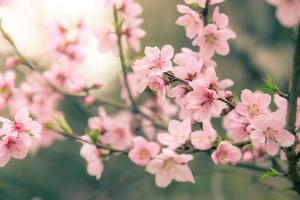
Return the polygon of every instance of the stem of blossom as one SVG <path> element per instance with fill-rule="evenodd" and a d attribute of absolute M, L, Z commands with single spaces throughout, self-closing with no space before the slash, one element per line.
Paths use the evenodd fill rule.
<path fill-rule="evenodd" d="M 20 63 L 21 63 L 29 68 L 31 69 L 29 70 L 35 70 L 35 68 L 31 62 L 25 57 L 20 53 L 14 42 L 11 38 L 9 34 L 5 31 L 2 25 L 2 20 L 0 20 L 0 31 L 6 41 L 12 46 L 16 53 L 19 59 Z"/>
<path fill-rule="evenodd" d="M 111 153 L 117 153 L 128 154 L 128 151 L 124 150 L 124 151 L 113 149 L 109 147 L 99 143 L 100 142 L 95 143 L 91 141 L 86 140 L 80 137 L 75 134 L 72 133 L 72 134 L 67 133 L 59 132 L 59 134 L 67 138 L 82 142 L 89 144 L 94 145 L 98 148 L 102 149 L 107 150 Z"/>
<path fill-rule="evenodd" d="M 290 80 L 289 91 L 289 95 L 287 121 L 286 127 L 288 131 L 295 135 L 296 134 L 295 129 L 296 129 L 295 124 L 296 120 L 297 104 L 297 100 L 299 91 L 300 79 L 300 24 L 297 29 L 296 47 L 295 48 L 293 68 Z M 299 195 L 300 193 L 300 176 L 297 164 L 299 159 L 296 153 L 295 152 L 295 146 L 292 146 L 292 147 L 285 149 L 286 157 L 287 155 L 288 167 L 288 175 L 289 179 L 293 182 L 293 188 Z"/>
<path fill-rule="evenodd" d="M 208 17 L 207 19 L 209 11 L 209 6 L 210 0 L 207 0 L 205 4 L 205 8 L 204 8 L 202 13 L 204 20 L 204 25 L 207 25 L 208 23 Z"/>
<path fill-rule="evenodd" d="M 168 72 L 166 72 L 164 73 L 166 82 L 170 83 L 175 82 L 179 82 L 187 86 L 188 91 L 192 91 L 193 89 L 189 84 L 188 82 L 179 78 L 175 77 L 172 73 Z M 226 103 L 226 104 L 231 110 L 229 112 L 234 109 L 235 109 L 235 105 L 225 99 L 221 98 L 217 98 L 218 101 L 222 101 L 222 102 Z"/>
<path fill-rule="evenodd" d="M 132 109 L 134 113 L 138 112 L 138 108 L 136 104 L 132 95 L 130 87 L 128 82 L 127 73 L 127 67 L 123 50 L 122 39 L 121 25 L 119 20 L 117 7 L 115 5 L 113 8 L 114 21 L 115 25 L 115 29 L 117 37 L 117 40 L 119 52 L 119 56 L 122 68 L 123 77 L 126 89 L 128 93 L 128 95 L 132 105 Z"/>

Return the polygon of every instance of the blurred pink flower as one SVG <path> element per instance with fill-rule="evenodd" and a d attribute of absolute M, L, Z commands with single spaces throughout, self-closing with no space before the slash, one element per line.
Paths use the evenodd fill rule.
<path fill-rule="evenodd" d="M 222 141 L 218 146 L 216 150 L 211 154 L 211 157 L 214 163 L 217 164 L 221 164 L 225 165 L 229 163 L 233 164 L 231 165 L 236 165 L 241 159 L 242 155 L 241 150 L 237 147 L 233 145 L 226 141 Z"/>
<path fill-rule="evenodd" d="M 150 160 L 152 158 L 157 155 L 160 149 L 160 147 L 157 143 L 153 142 L 149 142 L 145 139 L 142 137 L 138 136 L 133 139 L 133 148 L 130 150 L 129 155 L 128 155 L 132 162 L 133 162 L 138 165 L 143 166 L 147 165 L 147 164 Z"/>
<path fill-rule="evenodd" d="M 179 182 L 188 182 L 195 183 L 195 181 L 192 173 L 188 165 L 188 162 L 192 160 L 193 156 L 189 154 L 178 154 L 173 151 L 169 149 L 163 149 L 161 154 L 160 154 L 150 161 L 147 166 L 146 169 L 149 173 L 154 174 L 155 174 L 155 181 L 157 186 L 160 187 L 166 187 L 173 181 L 171 180 L 175 180 Z"/>
<path fill-rule="evenodd" d="M 191 131 L 191 123 L 190 119 L 186 119 L 182 122 L 174 120 L 171 120 L 168 127 L 168 132 L 170 133 L 162 133 L 157 136 L 159 142 L 171 149 L 175 149 L 186 143 L 190 137 Z"/>
<path fill-rule="evenodd" d="M 265 0 L 276 7 L 276 15 L 281 24 L 287 27 L 293 27 L 300 23 L 300 11 L 299 13 L 300 7 L 300 1 L 298 0 Z"/>
<path fill-rule="evenodd" d="M 209 121 L 204 121 L 202 122 L 203 130 L 196 131 L 192 132 L 191 137 L 191 142 L 193 146 L 197 149 L 202 150 L 206 150 L 210 149 L 213 145 L 213 142 L 215 142 L 217 138 L 217 133 L 212 126 L 211 122 Z"/>

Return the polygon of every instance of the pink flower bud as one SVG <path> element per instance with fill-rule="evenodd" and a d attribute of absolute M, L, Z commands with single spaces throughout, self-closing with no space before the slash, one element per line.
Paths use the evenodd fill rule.
<path fill-rule="evenodd" d="M 89 95 L 85 97 L 84 100 L 85 105 L 89 106 L 93 104 L 95 102 L 95 98 L 93 96 Z"/>
<path fill-rule="evenodd" d="M 91 87 L 91 89 L 99 89 L 103 87 L 102 83 L 98 82 L 94 83 Z"/>
<path fill-rule="evenodd" d="M 15 57 L 13 56 L 8 57 L 5 61 L 5 65 L 9 68 L 12 68 L 19 64 L 19 60 Z"/>

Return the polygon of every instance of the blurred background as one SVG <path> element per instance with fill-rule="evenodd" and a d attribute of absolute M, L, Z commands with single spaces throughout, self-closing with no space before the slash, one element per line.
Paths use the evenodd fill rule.
<path fill-rule="evenodd" d="M 214 166 L 206 155 L 198 154 L 191 165 L 196 179 L 196 184 L 177 183 L 173 182 L 167 189 L 160 189 L 155 186 L 154 177 L 132 163 L 124 156 L 113 156 L 105 164 L 105 168 L 102 178 L 98 181 L 86 173 L 86 164 L 79 154 L 80 144 L 68 140 L 57 142 L 48 149 L 41 149 L 36 155 L 28 157 L 21 161 L 13 160 L 4 168 L 0 170 L 0 200 L 18 199 L 47 200 L 81 200 L 96 199 L 103 200 L 118 199 L 147 200 L 153 199 L 162 200 L 166 199 L 191 200 L 195 199 L 208 200 L 212 199 L 217 200 L 261 200 L 270 199 L 279 200 L 298 199 L 295 195 L 287 190 L 290 184 L 279 178 L 260 180 L 260 173 L 229 167 Z M 221 5 L 222 11 L 229 15 L 231 27 L 237 34 L 237 39 L 231 42 L 231 52 L 229 56 L 216 58 L 218 65 L 217 71 L 220 78 L 232 78 L 235 83 L 233 90 L 237 95 L 242 88 L 256 89 L 261 83 L 266 74 L 270 75 L 283 91 L 287 90 L 289 72 L 291 68 L 293 49 L 293 30 L 284 29 L 274 18 L 274 9 L 264 1 L 260 0 L 243 1 L 237 0 L 230 0 Z M 27 56 L 35 60 L 43 55 L 43 48 L 47 39 L 44 25 L 47 20 L 55 18 L 68 20 L 78 16 L 84 16 L 88 25 L 95 28 L 110 20 L 110 16 L 100 0 L 15 0 L 9 7 L 0 9 L 0 16 L 4 18 L 4 26 L 13 37 L 21 51 Z M 143 28 L 147 31 L 147 35 L 143 41 L 143 46 L 162 46 L 166 44 L 172 44 L 178 53 L 181 47 L 192 47 L 190 42 L 185 36 L 183 28 L 175 25 L 175 21 L 179 15 L 175 5 L 184 2 L 180 0 L 137 0 L 144 8 L 143 16 L 145 20 Z M 91 38 L 91 42 L 85 52 L 89 55 L 84 63 L 85 67 L 83 73 L 91 80 L 99 80 L 106 85 L 102 93 L 106 96 L 118 98 L 120 86 L 118 76 L 119 69 L 118 60 L 111 54 L 100 54 L 97 49 L 96 38 Z M 61 105 L 62 109 L 66 111 L 68 119 L 78 131 L 83 131 L 86 125 L 81 123 L 90 115 L 84 115 L 80 112 L 78 103 L 72 99 L 67 99 Z M 6 47 L 0 46 L 0 52 L 6 52 Z M 5 68 L 3 64 L 1 71 Z"/>

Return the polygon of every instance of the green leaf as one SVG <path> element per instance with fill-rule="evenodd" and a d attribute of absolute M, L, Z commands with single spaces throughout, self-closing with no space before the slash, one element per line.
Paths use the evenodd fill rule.
<path fill-rule="evenodd" d="M 261 91 L 273 94 L 277 93 L 281 90 L 276 86 L 278 85 L 275 85 L 272 79 L 268 74 L 267 77 L 263 80 L 263 84 L 259 87 L 259 91 L 260 89 Z"/>
<path fill-rule="evenodd" d="M 99 139 L 100 133 L 98 131 L 94 131 L 90 130 L 89 133 L 89 135 L 91 139 L 94 143 L 97 143 Z"/>
<path fill-rule="evenodd" d="M 193 4 L 189 4 L 189 7 L 194 10 L 198 12 L 199 11 L 203 9 L 203 8 L 200 7 L 198 3 L 191 3 Z"/>
<path fill-rule="evenodd" d="M 282 173 L 278 171 L 273 168 L 270 168 L 259 178 L 264 179 L 271 177 L 276 177 L 284 175 Z"/>

